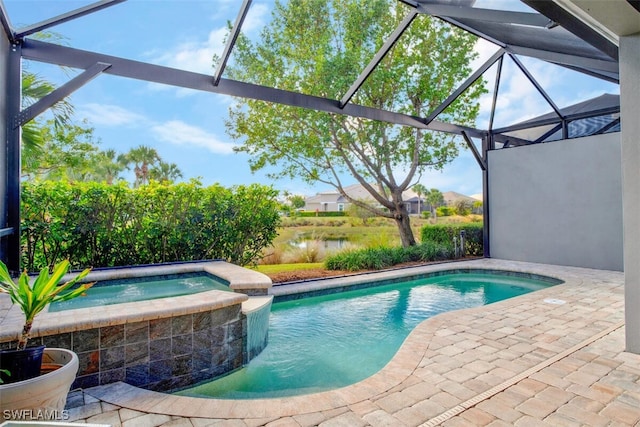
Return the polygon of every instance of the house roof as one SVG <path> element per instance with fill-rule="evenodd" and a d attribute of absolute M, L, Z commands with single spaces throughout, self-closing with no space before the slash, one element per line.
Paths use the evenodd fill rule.
<path fill-rule="evenodd" d="M 446 204 L 453 204 L 459 201 L 474 202 L 478 201 L 477 200 L 469 196 L 453 191 L 448 191 L 442 193 Z"/>
<path fill-rule="evenodd" d="M 440 18 L 504 48 L 510 53 L 535 58 L 566 67 L 611 81 L 619 81 L 619 75 L 617 63 L 619 47 L 596 34 L 591 34 L 588 42 L 541 14 L 501 11 L 467 7 L 467 11 L 451 9 L 437 6 L 445 1 L 434 1 L 420 1 L 423 9 Z"/>
<path fill-rule="evenodd" d="M 563 139 L 563 120 L 567 123 L 566 138 L 574 138 L 602 133 L 616 132 L 620 131 L 620 96 L 616 94 L 605 94 L 559 109 L 558 113 L 552 112 L 509 126 L 513 131 L 503 133 L 516 138 L 509 144 L 513 146 L 527 144 L 523 140 L 530 141 L 530 143 L 548 142 Z M 505 130 L 497 129 L 496 132 L 501 133 Z"/>

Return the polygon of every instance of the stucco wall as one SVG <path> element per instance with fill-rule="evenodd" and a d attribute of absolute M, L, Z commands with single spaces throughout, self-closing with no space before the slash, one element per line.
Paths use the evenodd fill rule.
<path fill-rule="evenodd" d="M 505 259 L 623 271 L 622 198 L 620 133 L 529 146 L 491 151 L 488 158 L 489 176 L 490 241 L 491 257 Z"/>

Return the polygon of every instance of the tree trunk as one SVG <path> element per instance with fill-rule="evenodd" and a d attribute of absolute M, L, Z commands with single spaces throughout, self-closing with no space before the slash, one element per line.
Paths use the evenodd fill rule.
<path fill-rule="evenodd" d="M 30 332 L 32 327 L 33 321 L 31 320 L 27 320 L 23 326 L 23 329 L 18 341 L 17 350 L 23 350 L 26 348 L 27 342 L 30 337 Z"/>
<path fill-rule="evenodd" d="M 403 210 L 399 212 L 397 210 L 394 216 L 399 232 L 403 248 L 416 245 L 416 240 L 415 240 L 411 226 L 409 214 L 403 209 Z"/>

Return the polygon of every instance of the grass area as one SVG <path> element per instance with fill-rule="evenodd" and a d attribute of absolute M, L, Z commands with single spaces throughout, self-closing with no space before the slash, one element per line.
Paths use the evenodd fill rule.
<path fill-rule="evenodd" d="M 288 272 L 295 271 L 306 270 L 319 269 L 324 268 L 324 263 L 295 263 L 293 264 L 281 264 L 263 265 L 259 265 L 255 268 L 257 271 L 267 275 L 271 274 Z"/>

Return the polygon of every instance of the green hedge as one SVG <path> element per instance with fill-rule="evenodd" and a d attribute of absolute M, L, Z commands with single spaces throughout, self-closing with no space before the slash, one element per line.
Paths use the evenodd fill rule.
<path fill-rule="evenodd" d="M 363 270 L 377 270 L 391 267 L 403 263 L 420 261 L 424 262 L 451 259 L 453 256 L 453 251 L 451 247 L 431 242 L 427 242 L 422 244 L 409 247 L 383 247 L 371 248 L 341 252 L 329 257 L 325 260 L 325 267 L 330 270 L 358 271 Z"/>
<path fill-rule="evenodd" d="M 453 248 L 453 240 L 454 236 L 459 238 L 461 230 L 465 230 L 465 255 L 472 256 L 483 256 L 483 223 L 464 223 L 462 224 L 424 225 L 421 230 L 421 238 L 422 242 L 430 242 L 447 245 Z"/>
<path fill-rule="evenodd" d="M 250 264 L 276 236 L 280 221 L 276 191 L 269 187 L 256 185 L 227 188 L 218 185 L 203 187 L 197 182 L 174 184 L 153 183 L 134 189 L 121 185 L 109 185 L 98 183 L 74 183 L 45 181 L 24 184 L 22 190 L 22 267 L 34 272 L 45 266 L 51 266 L 65 258 L 70 260 L 74 268 L 117 266 L 206 259 L 222 259 L 242 265 Z"/>

